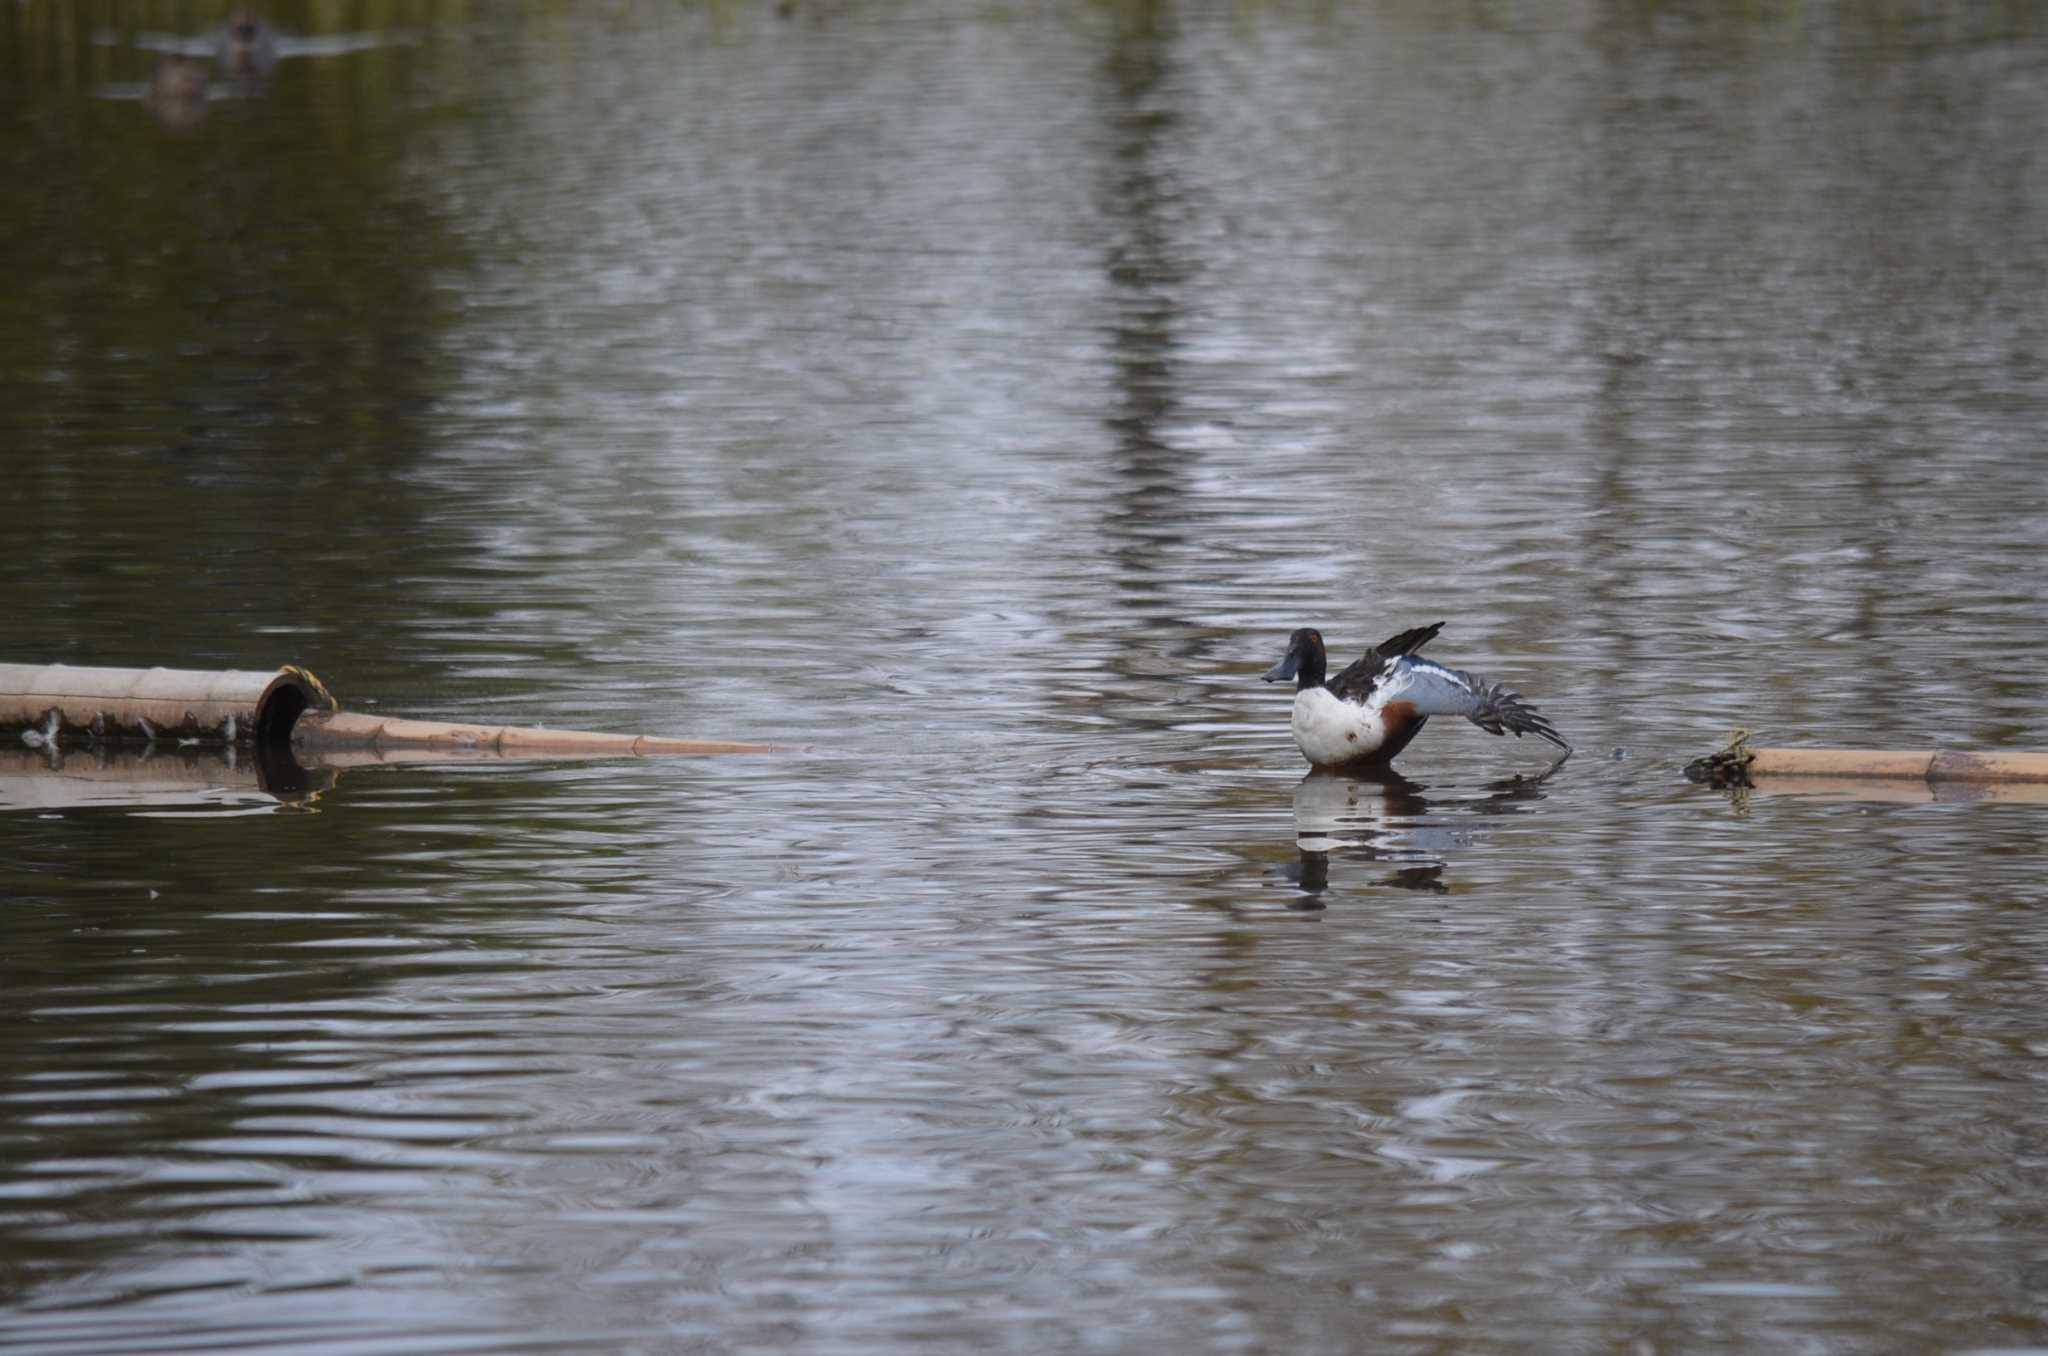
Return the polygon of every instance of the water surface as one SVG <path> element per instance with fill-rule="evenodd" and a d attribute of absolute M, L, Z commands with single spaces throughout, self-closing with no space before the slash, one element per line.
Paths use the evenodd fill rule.
<path fill-rule="evenodd" d="M 1 659 L 236 668 L 305 663 L 353 706 L 408 715 L 795 741 L 806 753 L 700 760 L 344 769 L 275 795 L 207 750 L 159 751 L 148 793 L 51 801 L 49 759 L 24 748 L 0 769 L 0 1346 L 39 1351 L 2017 1351 L 2048 1346 L 2048 1044 L 2041 806 L 1712 794 L 1678 775 L 1738 722 L 1780 743 L 2043 748 L 2048 42 L 2028 11 L 1843 3 L 1780 12 L 1651 6 L 827 6 L 283 6 L 277 67 L 168 122 L 137 98 L 171 32 L 202 34 L 219 12 L 20 5 L 1 28 L 0 208 L 16 279 L 0 301 Z M 1547 780 L 1542 748 L 1437 721 L 1387 784 L 1306 778 L 1263 670 L 1302 623 L 1346 650 L 1442 618 L 1435 655 L 1526 691 L 1580 750 Z"/>

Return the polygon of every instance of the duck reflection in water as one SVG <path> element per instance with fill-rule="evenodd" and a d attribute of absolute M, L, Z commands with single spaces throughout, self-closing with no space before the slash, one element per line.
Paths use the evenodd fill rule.
<path fill-rule="evenodd" d="M 176 132 L 188 131 L 201 123 L 206 116 L 210 94 L 209 70 L 203 62 L 180 56 L 167 55 L 159 58 L 149 81 L 143 88 L 141 99 L 144 109 L 165 129 Z"/>
<path fill-rule="evenodd" d="M 196 74 L 216 77 L 212 98 L 247 98 L 262 94 L 283 60 L 299 58 L 331 58 L 391 45 L 413 45 L 418 37 L 408 30 L 334 32 L 299 37 L 282 31 L 252 8 L 237 8 L 219 26 L 194 34 L 147 32 L 134 36 L 135 47 L 160 54 L 159 83 L 172 74 L 189 84 Z M 103 97 L 136 97 L 121 86 L 109 86 Z M 118 37 L 110 34 L 95 41 L 116 44 Z"/>
<path fill-rule="evenodd" d="M 1306 910 L 1322 909 L 1334 853 L 1394 867 L 1376 883 L 1382 887 L 1448 893 L 1442 878 L 1450 852 L 1471 845 L 1479 836 L 1478 826 L 1453 821 L 1453 816 L 1510 814 L 1518 804 L 1543 799 L 1542 784 L 1558 769 L 1557 764 L 1531 777 L 1518 776 L 1485 784 L 1482 795 L 1424 796 L 1425 786 L 1389 769 L 1360 777 L 1321 770 L 1312 771 L 1294 788 L 1294 812 L 1298 861 L 1285 873 L 1302 893 L 1289 907 Z"/>
<path fill-rule="evenodd" d="M 238 9 L 229 17 L 216 38 L 216 58 L 222 70 L 241 81 L 260 81 L 267 78 L 276 67 L 280 54 L 276 31 L 269 23 L 248 9 Z"/>

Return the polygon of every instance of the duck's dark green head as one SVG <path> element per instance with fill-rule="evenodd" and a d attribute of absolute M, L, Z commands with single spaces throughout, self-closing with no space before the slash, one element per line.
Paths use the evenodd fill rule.
<path fill-rule="evenodd" d="M 1292 633 L 1287 649 L 1281 661 L 1264 673 L 1264 681 L 1275 682 L 1295 680 L 1300 690 L 1318 687 L 1324 683 L 1327 663 L 1324 641 L 1319 631 L 1312 628 L 1301 628 Z"/>

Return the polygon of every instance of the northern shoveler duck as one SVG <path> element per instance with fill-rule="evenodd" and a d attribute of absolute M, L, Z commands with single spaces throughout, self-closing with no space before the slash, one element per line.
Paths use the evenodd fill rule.
<path fill-rule="evenodd" d="M 1366 651 L 1362 658 L 1326 680 L 1327 658 L 1322 633 L 1310 627 L 1294 631 L 1283 659 L 1262 676 L 1269 682 L 1295 680 L 1297 687 L 1290 724 L 1296 743 L 1313 767 L 1346 772 L 1382 770 L 1412 741 L 1432 715 L 1462 715 L 1491 734 L 1536 734 L 1569 754 L 1572 749 L 1547 720 L 1504 685 L 1418 657 L 1415 653 L 1442 629 L 1442 622 L 1401 632 Z"/>

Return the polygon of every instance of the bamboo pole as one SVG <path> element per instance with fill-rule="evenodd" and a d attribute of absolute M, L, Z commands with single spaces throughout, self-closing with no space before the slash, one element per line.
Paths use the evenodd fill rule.
<path fill-rule="evenodd" d="M 291 665 L 273 672 L 111 668 L 0 664 L 0 731 L 18 732 L 22 744 L 55 757 L 84 743 L 225 743 L 348 755 L 342 761 L 416 761 L 423 757 L 602 757 L 787 752 L 789 745 L 424 721 L 343 712 L 317 676 Z"/>
<path fill-rule="evenodd" d="M 1748 769 L 1751 778 L 1767 776 L 1894 777 L 1937 782 L 2048 782 L 2048 752 L 1970 752 L 1945 750 L 1877 751 L 1765 747 L 1753 749 Z"/>
<path fill-rule="evenodd" d="M 1762 780 L 1791 778 L 1918 783 L 1930 785 L 2048 785 L 2048 752 L 2020 751 L 1976 752 L 1949 750 L 1872 750 L 1751 746 L 1745 730 L 1736 730 L 1725 748 L 1686 767 L 1688 777 L 1718 785 L 1753 785 Z"/>
<path fill-rule="evenodd" d="M 292 736 L 293 747 L 314 751 L 365 750 L 377 753 L 408 751 L 511 757 L 702 755 L 793 751 L 786 745 L 548 729 L 538 727 L 492 726 L 372 716 L 353 712 L 314 713 L 301 719 Z"/>
<path fill-rule="evenodd" d="M 0 731 L 19 730 L 38 746 L 81 734 L 104 740 L 202 739 L 242 744 L 283 740 L 303 712 L 312 709 L 331 710 L 336 703 L 317 677 L 290 665 L 275 671 L 144 669 L 0 663 Z"/>

